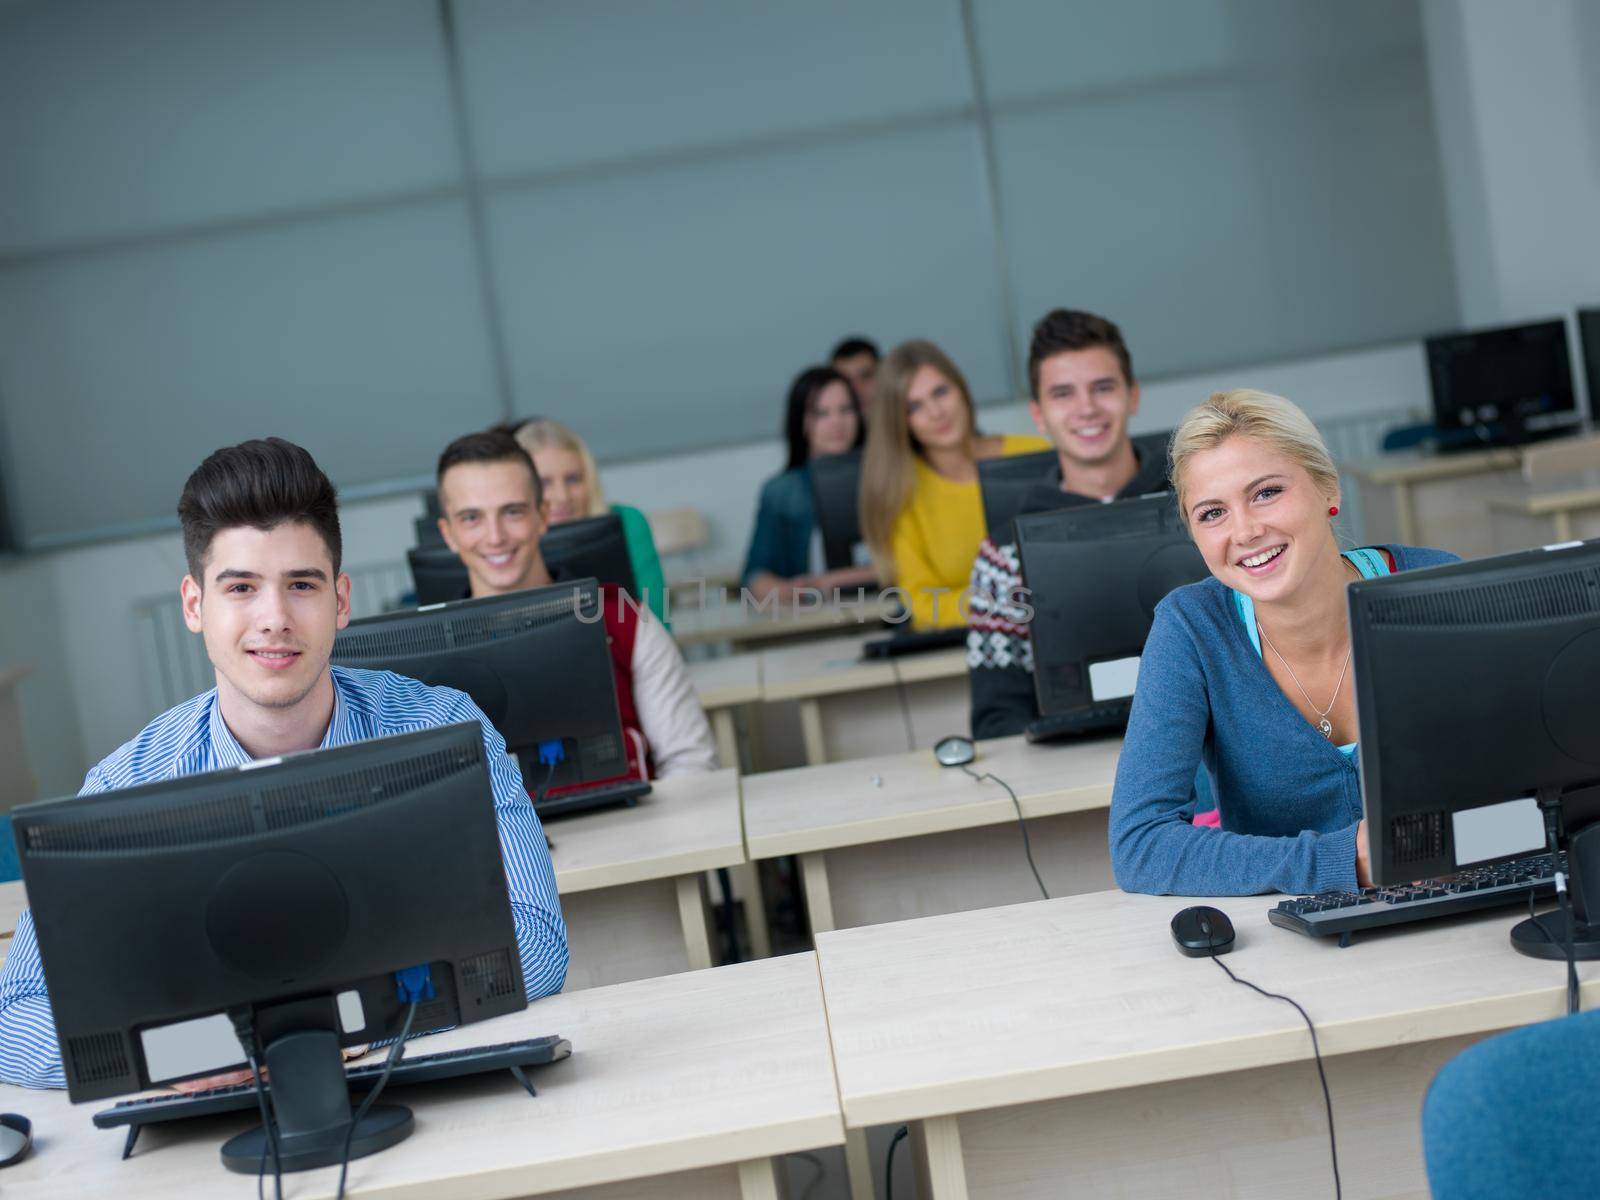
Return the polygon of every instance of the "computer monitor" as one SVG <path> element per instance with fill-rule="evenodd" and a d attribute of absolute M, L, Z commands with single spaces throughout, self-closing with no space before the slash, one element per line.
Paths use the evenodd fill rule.
<path fill-rule="evenodd" d="M 1576 402 L 1565 321 L 1559 320 L 1446 335 L 1426 339 L 1425 347 L 1439 447 L 1446 450 L 1485 445 L 1513 445 L 1576 431 L 1583 421 Z"/>
<path fill-rule="evenodd" d="M 474 600 L 466 600 L 358 619 L 336 634 L 331 661 L 340 666 L 393 671 L 429 684 L 449 686 L 467 693 L 504 737 L 542 814 L 566 810 L 573 789 L 616 782 L 602 793 L 582 792 L 597 803 L 630 800 L 650 790 L 629 760 L 620 717 L 597 581 L 587 579 Z"/>
<path fill-rule="evenodd" d="M 1049 486 L 1060 457 L 1053 449 L 1032 453 L 984 460 L 978 464 L 978 478 L 984 510 L 984 524 L 988 535 L 1002 545 L 1013 540 L 1012 520 L 1025 511 L 1046 511 L 1060 505 L 1052 500 L 1051 492 L 1058 496 L 1064 494 Z M 1171 430 L 1162 430 L 1131 437 L 1142 464 L 1153 456 L 1160 461 L 1165 461 Z"/>
<path fill-rule="evenodd" d="M 560 574 L 570 578 L 592 577 L 604 583 L 616 585 L 632 596 L 640 599 L 621 519 L 616 513 L 607 513 L 550 526 L 540 540 L 541 557 L 553 575 Z"/>
<path fill-rule="evenodd" d="M 1573 901 L 1585 926 L 1600 920 L 1600 540 L 1530 550 L 1351 583 L 1348 596 L 1360 750 L 1360 771 L 1374 883 L 1393 885 L 1544 850 L 1549 842 L 1546 815 L 1569 850 Z M 1579 955 L 1600 958 L 1600 928 L 1579 930 Z M 1549 950 L 1541 934 L 1525 929 L 1523 933 Z M 1534 951 L 1514 933 L 1519 949 Z"/>
<path fill-rule="evenodd" d="M 1084 505 L 1014 518 L 1023 581 L 1033 613 L 1029 628 L 1033 648 L 1035 690 L 1043 728 L 1080 733 L 1126 726 L 1140 661 L 1156 606 L 1173 588 L 1206 578 L 1209 573 L 1169 493 L 1161 493 L 1104 504 Z"/>
<path fill-rule="evenodd" d="M 71 1100 L 111 1097 L 245 1065 L 238 1028 L 264 1048 L 282 1168 L 294 1171 L 341 1162 L 352 1117 L 339 1048 L 397 1037 L 409 1007 L 403 988 L 423 991 L 411 1027 L 418 1032 L 478 1021 L 527 1007 L 480 724 L 471 721 L 121 790 L 23 806 L 11 814 Z M 352 1137 L 351 1157 L 374 1153 L 405 1138 L 413 1127 L 408 1109 L 373 1106 Z M 263 1164 L 264 1134 L 259 1127 L 227 1141 L 221 1153 L 229 1169 L 255 1174 Z"/>
<path fill-rule="evenodd" d="M 1577 316 L 1581 351 L 1584 364 L 1588 409 L 1591 421 L 1600 419 L 1600 308 L 1578 310 Z"/>
<path fill-rule="evenodd" d="M 859 520 L 859 498 L 862 452 L 858 448 L 843 453 L 813 458 L 808 463 L 815 517 L 822 542 L 824 564 L 829 571 L 871 564 L 863 542 Z"/>
<path fill-rule="evenodd" d="M 436 518 L 424 515 L 414 519 L 414 533 L 416 544 L 420 547 L 436 546 L 444 544 L 443 536 L 439 530 Z"/>
<path fill-rule="evenodd" d="M 407 557 L 419 605 L 434 605 L 462 598 L 470 594 L 470 578 L 466 567 L 454 551 L 441 541 L 436 544 L 423 544 L 407 550 Z"/>
<path fill-rule="evenodd" d="M 639 597 L 620 517 L 612 513 L 551 526 L 540 540 L 541 557 L 552 574 L 560 573 L 572 579 L 591 577 L 616 585 L 635 598 Z M 470 579 L 462 560 L 441 540 L 431 544 L 424 542 L 406 552 L 419 605 L 430 605 L 462 599 L 470 593 Z"/>

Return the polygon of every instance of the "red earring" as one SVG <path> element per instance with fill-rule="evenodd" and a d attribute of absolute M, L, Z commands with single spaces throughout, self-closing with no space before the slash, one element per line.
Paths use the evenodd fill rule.
<path fill-rule="evenodd" d="M 1334 517 L 1338 515 L 1340 510 L 1339 510 L 1338 506 L 1334 505 L 1329 507 L 1329 516 Z"/>

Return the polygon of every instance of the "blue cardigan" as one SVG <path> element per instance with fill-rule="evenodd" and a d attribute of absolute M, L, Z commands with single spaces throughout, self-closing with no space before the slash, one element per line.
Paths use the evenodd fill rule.
<path fill-rule="evenodd" d="M 1158 605 L 1143 654 L 1124 746 L 1119 759 L 1109 823 L 1110 852 L 1116 881 L 1124 890 L 1159 894 L 1238 895 L 1272 892 L 1304 893 L 1355 888 L 1355 833 L 1362 814 L 1357 757 L 1345 755 L 1308 723 L 1279 688 L 1250 642 L 1229 588 L 1212 578 L 1174 590 Z M 1221 815 L 1221 828 L 1195 827 L 1185 819 L 1197 768 L 1204 765 Z M 1455 555 L 1436 550 L 1391 546 L 1397 571 L 1457 561 Z"/>
<path fill-rule="evenodd" d="M 769 572 L 785 580 L 811 572 L 811 541 L 816 527 L 809 470 L 803 465 L 783 472 L 767 480 L 762 489 L 755 524 L 742 575 L 742 583 L 747 586 L 758 573 Z"/>

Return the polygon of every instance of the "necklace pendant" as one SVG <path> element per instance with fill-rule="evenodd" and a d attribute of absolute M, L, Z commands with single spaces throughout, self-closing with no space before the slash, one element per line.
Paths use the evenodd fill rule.
<path fill-rule="evenodd" d="M 1325 718 L 1318 721 L 1318 727 L 1325 737 L 1331 741 L 1332 735 L 1332 727 L 1330 722 Z"/>

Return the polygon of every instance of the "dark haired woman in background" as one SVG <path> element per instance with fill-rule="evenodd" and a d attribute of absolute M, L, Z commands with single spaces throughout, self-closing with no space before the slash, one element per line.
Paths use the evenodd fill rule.
<path fill-rule="evenodd" d="M 775 591 L 785 600 L 800 586 L 821 589 L 860 587 L 873 581 L 875 572 L 868 566 L 825 571 L 814 513 L 808 463 L 814 458 L 843 453 L 862 444 L 864 429 L 859 401 L 847 379 L 834 368 L 817 366 L 802 371 L 789 390 L 785 426 L 788 449 L 787 468 L 764 484 L 742 578 L 744 586 L 760 600 Z"/>

